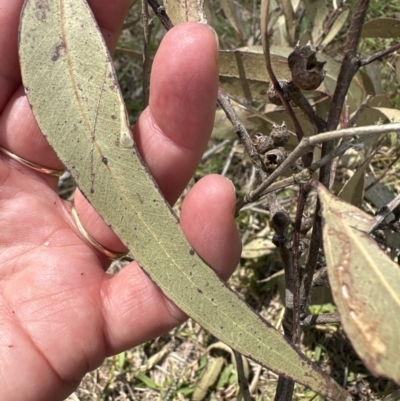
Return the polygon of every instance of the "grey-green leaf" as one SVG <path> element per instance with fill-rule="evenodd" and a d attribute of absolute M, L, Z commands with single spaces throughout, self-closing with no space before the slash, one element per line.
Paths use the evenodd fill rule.
<path fill-rule="evenodd" d="M 280 374 L 288 376 L 320 393 L 337 401 L 345 400 L 348 394 L 333 380 L 316 367 L 285 340 L 283 336 L 253 311 L 217 277 L 213 270 L 202 261 L 191 248 L 184 235 L 173 212 L 164 199 L 137 152 L 129 131 L 126 112 L 111 59 L 90 9 L 85 0 L 27 0 L 22 13 L 20 31 L 20 59 L 24 85 L 35 117 L 44 135 L 75 179 L 79 187 L 94 207 L 132 252 L 137 262 L 172 301 L 211 333 L 236 350 Z"/>
<path fill-rule="evenodd" d="M 366 222 L 373 219 L 357 208 L 340 200 L 332 195 L 323 186 L 319 184 L 318 193 L 322 206 L 324 247 L 330 283 L 335 302 L 341 315 L 341 320 L 345 331 L 356 351 L 370 371 L 374 374 L 388 377 L 400 384 L 400 365 L 398 361 L 398 334 L 400 330 L 400 268 L 380 248 L 376 242 L 365 232 Z"/>
<path fill-rule="evenodd" d="M 348 181 L 344 185 L 338 195 L 340 198 L 356 206 L 360 206 L 364 197 L 365 175 L 365 170 L 369 165 L 374 156 L 374 153 L 364 161 L 357 169 Z"/>
<path fill-rule="evenodd" d="M 370 37 L 391 38 L 395 38 L 400 36 L 400 20 L 393 18 L 377 18 L 372 20 L 365 23 L 361 33 L 361 37 Z"/>

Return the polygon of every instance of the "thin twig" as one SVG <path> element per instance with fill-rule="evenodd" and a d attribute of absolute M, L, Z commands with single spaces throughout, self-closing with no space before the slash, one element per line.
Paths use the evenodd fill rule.
<path fill-rule="evenodd" d="M 148 5 L 146 0 L 142 0 L 142 12 L 141 16 L 142 20 L 144 37 L 143 63 L 143 109 L 148 106 L 149 96 L 150 79 L 151 61 L 149 51 L 151 35 L 151 32 L 154 25 L 152 19 L 149 14 Z"/>
<path fill-rule="evenodd" d="M 227 173 L 231 164 L 235 151 L 235 149 L 234 149 L 238 142 L 238 140 L 237 140 L 233 143 L 232 148 L 229 154 L 223 169 L 221 173 L 221 176 L 225 176 Z"/>
<path fill-rule="evenodd" d="M 400 43 L 396 43 L 398 44 L 393 45 L 387 49 L 377 52 L 374 54 L 360 61 L 360 66 L 364 66 L 369 64 L 384 57 L 393 53 L 400 49 Z"/>
<path fill-rule="evenodd" d="M 149 5 L 150 5 L 154 12 L 157 16 L 164 27 L 167 31 L 169 30 L 174 26 L 167 14 L 166 15 L 165 7 L 158 4 L 159 3 L 155 0 L 147 0 Z"/>
<path fill-rule="evenodd" d="M 399 159 L 400 159 L 400 155 L 399 155 L 388 165 L 383 173 L 368 185 L 365 189 L 365 191 L 367 191 L 374 186 L 384 178 L 390 170 L 394 164 L 396 164 Z"/>
<path fill-rule="evenodd" d="M 205 152 L 202 157 L 201 162 L 205 162 L 207 160 L 212 156 L 219 150 L 224 147 L 232 141 L 230 139 L 226 139 L 224 140 L 216 145 L 215 145 L 210 149 Z"/>
<path fill-rule="evenodd" d="M 263 44 L 263 51 L 267 69 L 270 79 L 274 86 L 275 91 L 277 92 L 281 100 L 283 105 L 291 120 L 295 129 L 295 132 L 300 142 L 304 138 L 304 133 L 302 128 L 293 110 L 288 101 L 285 97 L 281 87 L 274 73 L 271 62 L 270 55 L 269 37 L 268 30 L 269 8 L 269 0 L 267 0 L 266 5 L 265 15 L 260 16 L 264 19 L 265 28 Z"/>
<path fill-rule="evenodd" d="M 368 232 L 370 233 L 376 229 L 383 221 L 386 217 L 390 215 L 400 204 L 400 194 L 399 194 L 391 201 L 385 206 L 380 209 L 376 215 L 374 221 L 371 225 Z"/>
<path fill-rule="evenodd" d="M 356 123 L 362 111 L 364 111 L 365 108 L 368 107 L 368 103 L 371 101 L 374 96 L 370 94 L 368 94 L 364 100 L 361 105 L 350 119 L 348 125 L 348 127 L 353 127 Z"/>
<path fill-rule="evenodd" d="M 263 165 L 260 156 L 255 147 L 246 129 L 240 120 L 231 104 L 230 100 L 228 96 L 223 90 L 224 89 L 218 88 L 218 103 L 225 113 L 230 122 L 232 123 L 234 131 L 237 135 L 243 145 L 251 160 L 253 164 L 257 170 L 262 171 Z"/>
<path fill-rule="evenodd" d="M 319 116 L 317 114 L 314 109 L 309 102 L 305 97 L 300 90 L 296 90 L 291 92 L 290 100 L 292 100 L 304 113 L 309 119 L 316 127 L 319 134 L 320 133 L 326 131 L 327 125 L 326 121 Z"/>
<path fill-rule="evenodd" d="M 302 321 L 302 326 L 308 326 L 321 324 L 325 324 L 340 323 L 341 319 L 340 318 L 340 314 L 335 312 L 336 313 L 325 313 L 317 315 L 307 315 Z"/>

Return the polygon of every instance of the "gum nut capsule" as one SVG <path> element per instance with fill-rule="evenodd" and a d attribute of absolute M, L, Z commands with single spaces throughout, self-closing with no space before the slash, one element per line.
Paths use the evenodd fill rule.
<path fill-rule="evenodd" d="M 282 102 L 280 98 L 278 93 L 277 93 L 273 84 L 271 80 L 268 88 L 267 95 L 270 102 L 276 105 L 282 105 Z M 293 86 L 290 81 L 282 79 L 278 79 L 278 82 L 283 92 L 284 96 L 286 99 L 290 99 L 290 94 L 292 90 L 293 92 Z"/>
<path fill-rule="evenodd" d="M 257 152 L 260 154 L 264 154 L 268 151 L 274 148 L 274 142 L 271 137 L 264 135 L 260 133 L 255 133 L 255 137 L 252 141 L 256 147 Z"/>
<path fill-rule="evenodd" d="M 326 62 L 319 62 L 316 57 L 316 51 L 310 42 L 305 46 L 299 46 L 298 44 L 288 58 L 288 64 L 292 74 L 292 81 L 294 85 L 303 90 L 314 90 L 318 88 L 323 81 L 327 70 L 323 68 Z"/>
<path fill-rule="evenodd" d="M 286 145 L 290 138 L 290 134 L 284 121 L 281 126 L 274 124 L 273 123 L 273 128 L 271 134 L 270 134 L 275 146 L 275 147 L 279 147 L 284 146 Z"/>
<path fill-rule="evenodd" d="M 264 162 L 267 172 L 271 173 L 272 172 L 286 159 L 286 152 L 281 148 L 277 148 L 279 149 L 274 149 L 267 152 L 264 156 Z"/>

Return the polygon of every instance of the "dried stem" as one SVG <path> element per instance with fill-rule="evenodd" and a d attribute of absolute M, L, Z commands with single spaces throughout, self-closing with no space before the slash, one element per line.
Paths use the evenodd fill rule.
<path fill-rule="evenodd" d="M 369 233 L 370 233 L 376 229 L 383 221 L 390 214 L 400 205 L 400 195 L 397 195 L 396 197 L 385 206 L 380 209 L 376 215 L 373 223 L 369 229 Z"/>
<path fill-rule="evenodd" d="M 326 121 L 324 121 L 321 117 L 317 115 L 314 109 L 307 100 L 304 96 L 300 90 L 292 91 L 290 100 L 291 100 L 302 110 L 312 123 L 316 126 L 318 133 L 326 131 L 327 125 Z"/>
<path fill-rule="evenodd" d="M 150 43 L 151 33 L 153 26 L 153 21 L 149 14 L 148 5 L 146 0 L 142 0 L 142 12 L 141 16 L 142 20 L 144 36 L 143 66 L 143 108 L 147 107 L 149 99 L 150 75 L 151 65 L 151 61 L 149 53 L 149 49 Z"/>
<path fill-rule="evenodd" d="M 220 88 L 218 90 L 218 103 L 225 113 L 230 122 L 232 123 L 234 131 L 237 135 L 241 142 L 244 146 L 246 151 L 250 157 L 253 164 L 257 170 L 262 170 L 263 166 L 260 156 L 257 151 L 246 129 L 240 120 L 232 106 L 229 98 L 225 92 Z"/>
<path fill-rule="evenodd" d="M 369 0 L 358 0 L 356 4 L 355 9 L 348 33 L 344 49 L 344 55 L 328 115 L 327 124 L 327 130 L 331 131 L 335 130 L 339 123 L 340 117 L 350 84 L 354 76 L 360 67 L 360 61 L 357 55 L 357 50 L 361 33 L 369 3 Z M 301 302 L 303 306 L 303 312 L 305 312 L 308 298 L 310 293 L 312 278 L 318 258 L 319 250 L 322 245 L 322 222 L 320 212 L 320 203 L 318 199 L 316 207 L 315 216 L 309 251 L 307 260 L 301 285 Z M 332 162 L 329 162 L 320 168 L 319 181 L 329 189 L 330 186 Z M 334 145 L 333 139 L 326 142 L 322 147 L 321 157 L 325 157 L 332 152 Z M 317 137 L 325 135 L 322 134 Z"/>
<path fill-rule="evenodd" d="M 285 97 L 281 87 L 273 71 L 270 56 L 269 36 L 267 26 L 268 28 L 269 8 L 269 1 L 267 1 L 265 13 L 260 17 L 264 19 L 265 28 L 264 30 L 263 47 L 263 51 L 266 63 L 266 66 L 270 79 L 274 86 L 275 91 L 277 92 L 281 100 L 283 105 L 291 120 L 295 129 L 295 132 L 300 142 L 304 138 L 304 133 L 302 128 L 293 110 L 288 101 Z"/>
<path fill-rule="evenodd" d="M 164 27 L 167 31 L 171 29 L 173 25 L 168 15 L 166 14 L 165 7 L 158 4 L 159 3 L 155 0 L 147 0 L 149 5 L 157 16 Z"/>
<path fill-rule="evenodd" d="M 302 326 L 308 326 L 322 324 L 340 323 L 340 314 L 338 313 L 323 313 L 325 314 L 314 315 L 310 315 L 306 316 L 304 320 L 302 322 Z"/>
<path fill-rule="evenodd" d="M 283 239 L 282 245 L 279 247 L 282 261 L 285 269 L 286 287 L 285 301 L 286 309 L 284 323 L 284 332 L 286 337 L 295 344 L 299 342 L 301 329 L 299 318 L 299 271 L 298 260 L 294 268 L 294 261 L 292 253 L 286 246 L 287 241 L 284 236 L 286 233 L 287 223 L 281 234 Z M 264 26 L 263 49 L 266 65 L 269 76 L 274 88 L 280 99 L 293 124 L 298 140 L 301 141 L 304 139 L 304 132 L 289 102 L 285 97 L 273 70 L 271 62 L 270 53 L 268 28 L 269 10 L 269 1 L 267 0 L 266 8 L 264 14 L 260 17 L 264 19 Z M 288 401 L 292 400 L 294 385 L 294 381 L 285 377 L 280 376 L 278 380 L 278 384 L 275 396 L 275 401 Z M 279 230 L 277 226 L 277 221 L 281 220 L 284 227 L 283 219 L 276 219 L 280 214 L 272 214 L 272 220 L 275 231 L 279 234 Z M 306 154 L 303 158 L 303 165 L 307 165 L 311 163 L 312 155 Z"/>
<path fill-rule="evenodd" d="M 369 64 L 384 57 L 393 53 L 400 49 L 400 43 L 396 43 L 398 44 L 393 45 L 387 49 L 378 52 L 360 61 L 360 66 L 364 66 Z"/>

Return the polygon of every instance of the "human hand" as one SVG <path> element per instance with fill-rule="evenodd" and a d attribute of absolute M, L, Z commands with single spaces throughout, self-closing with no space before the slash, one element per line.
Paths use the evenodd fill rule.
<path fill-rule="evenodd" d="M 62 400 L 75 389 L 84 375 L 101 364 L 104 358 L 158 336 L 180 323 L 186 317 L 173 303 L 169 301 L 135 263 L 131 263 L 115 276 L 104 273 L 111 261 L 99 253 L 82 238 L 71 216 L 71 204 L 62 200 L 56 195 L 57 178 L 31 169 L 0 152 L 0 209 L 2 226 L 0 232 L 0 330 L 1 345 L 0 364 L 0 400 Z M 212 128 L 218 82 L 216 42 L 212 31 L 201 25 L 187 24 L 176 27 L 166 35 L 154 61 L 152 75 L 150 105 L 142 114 L 133 131 L 137 147 L 168 201 L 174 203 L 193 173 L 202 154 Z M 22 0 L 0 0 L 0 146 L 31 162 L 54 169 L 61 169 L 62 165 L 41 134 L 34 119 L 22 87 L 17 55 L 17 36 Z M 198 182 L 186 197 L 182 207 L 181 225 L 192 246 L 223 278 L 227 278 L 238 262 L 241 245 L 234 221 L 235 196 L 231 185 L 225 178 L 213 175 Z M 130 0 L 91 0 L 90 4 L 110 49 L 114 49 Z M 105 247 L 117 251 L 125 250 L 123 245 L 78 191 L 75 195 L 75 207 L 87 232 Z"/>

